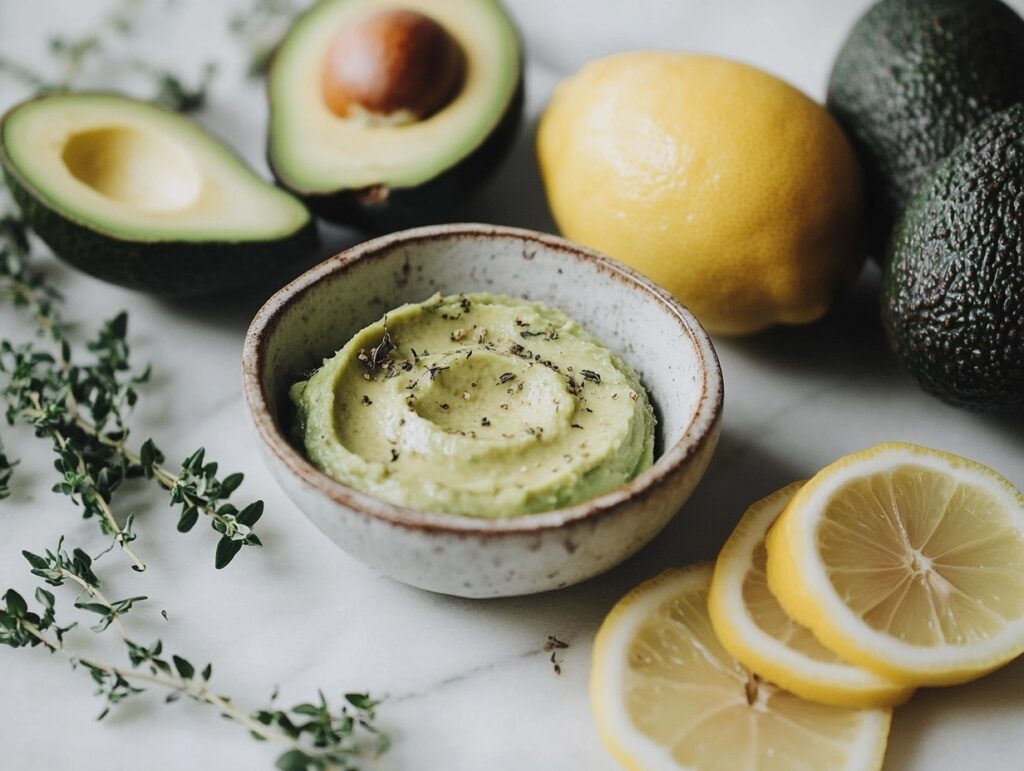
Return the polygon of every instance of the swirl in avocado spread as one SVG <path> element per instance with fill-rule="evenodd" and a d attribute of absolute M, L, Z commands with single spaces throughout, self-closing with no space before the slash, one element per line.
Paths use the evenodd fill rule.
<path fill-rule="evenodd" d="M 508 297 L 480 293 L 431 298 L 397 308 L 359 332 L 307 380 L 294 384 L 290 394 L 297 408 L 296 433 L 314 465 L 339 482 L 391 502 L 415 508 L 484 517 L 502 517 L 549 510 L 591 498 L 627 482 L 653 463 L 654 417 L 647 393 L 631 368 L 562 311 Z"/>

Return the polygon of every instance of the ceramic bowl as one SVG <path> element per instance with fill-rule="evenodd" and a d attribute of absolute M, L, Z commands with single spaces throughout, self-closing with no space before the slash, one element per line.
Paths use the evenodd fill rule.
<path fill-rule="evenodd" d="M 402 582 L 441 593 L 471 597 L 522 595 L 568 586 L 610 569 L 649 542 L 678 512 L 702 476 L 718 439 L 723 393 L 721 370 L 711 341 L 694 317 L 665 291 L 616 261 L 563 239 L 526 230 L 461 223 L 413 229 L 365 242 L 321 263 L 277 292 L 256 315 L 245 338 L 243 358 L 244 392 L 268 469 L 293 501 L 323 533 L 353 557 Z M 289 438 L 288 388 L 343 346 L 357 331 L 403 303 L 422 300 L 439 291 L 446 294 L 481 291 L 521 297 L 563 310 L 637 369 L 654 405 L 658 420 L 655 464 L 628 484 L 593 499 L 557 510 L 496 520 L 404 508 L 344 486 L 317 470 Z"/>

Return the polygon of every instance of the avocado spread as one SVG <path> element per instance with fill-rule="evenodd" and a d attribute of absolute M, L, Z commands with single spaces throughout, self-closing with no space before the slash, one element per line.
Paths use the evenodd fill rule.
<path fill-rule="evenodd" d="M 655 421 L 647 393 L 631 368 L 562 311 L 508 297 L 483 294 L 434 296 L 423 302 L 401 306 L 359 332 L 307 380 L 294 384 L 290 394 L 297 408 L 296 434 L 313 464 L 337 481 L 396 504 L 422 509 L 485 517 L 501 517 L 543 511 L 577 503 L 626 483 L 652 464 Z"/>

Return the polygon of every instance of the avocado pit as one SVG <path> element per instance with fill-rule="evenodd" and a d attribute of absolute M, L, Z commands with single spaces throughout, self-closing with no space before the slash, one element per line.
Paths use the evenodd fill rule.
<path fill-rule="evenodd" d="M 426 15 L 406 9 L 389 9 L 368 16 L 343 26 L 336 35 L 324 60 L 322 76 L 322 96 L 329 109 L 339 117 L 365 120 L 372 124 L 405 125 L 426 119 L 450 104 L 462 87 L 466 72 L 466 58 L 461 46 L 445 27 Z"/>

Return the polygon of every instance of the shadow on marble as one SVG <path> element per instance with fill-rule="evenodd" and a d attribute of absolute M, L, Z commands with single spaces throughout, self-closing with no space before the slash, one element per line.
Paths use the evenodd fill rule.
<path fill-rule="evenodd" d="M 920 397 L 944 406 L 943 401 L 921 389 L 913 377 L 899 362 L 889 348 L 881 321 L 879 306 L 879 269 L 870 264 L 856 284 L 838 298 L 834 307 L 822 320 L 811 325 L 774 328 L 760 334 L 744 338 L 726 338 L 715 340 L 716 345 L 730 354 L 737 354 L 768 370 L 805 372 L 811 376 L 825 375 L 848 384 L 856 381 L 875 390 L 879 399 Z M 977 420 L 1024 448 L 1024 408 L 996 414 L 945 407 Z"/>
<path fill-rule="evenodd" d="M 931 688 L 919 690 L 912 698 L 913 709 L 897 708 L 894 712 L 883 771 L 897 771 L 911 766 L 914 760 L 922 755 L 921 747 L 949 716 L 952 711 L 961 720 L 981 720 L 999 710 L 1014 709 L 1019 712 L 1024 711 L 1024 657 L 1019 659 L 981 679 L 965 685 L 948 688 Z"/>
<path fill-rule="evenodd" d="M 1015 411 L 1005 414 L 995 414 L 983 413 L 978 415 L 979 419 L 985 423 L 987 428 L 1004 435 L 1024 450 L 1024 406 Z"/>
<path fill-rule="evenodd" d="M 667 568 L 685 565 L 702 560 L 713 559 L 743 513 L 750 504 L 792 482 L 808 476 L 810 470 L 797 468 L 754 439 L 737 434 L 726 424 L 716 452 L 703 479 L 681 511 L 653 541 L 636 555 L 608 575 L 625 589 Z"/>
<path fill-rule="evenodd" d="M 170 312 L 184 315 L 214 326 L 222 326 L 244 331 L 259 308 L 281 287 L 322 261 L 366 239 L 353 230 L 337 227 L 321 222 L 319 226 L 320 243 L 316 251 L 307 258 L 290 264 L 266 279 L 235 294 L 192 298 L 156 297 L 157 302 Z"/>
<path fill-rule="evenodd" d="M 524 123 L 509 154 L 479 196 L 460 209 L 457 215 L 456 220 L 514 226 L 552 233 L 559 233 L 548 207 L 534 151 L 538 118 L 528 118 Z"/>
<path fill-rule="evenodd" d="M 486 618 L 489 625 L 508 628 L 508 635 L 520 634 L 523 628 L 535 628 L 538 647 L 550 633 L 572 644 L 576 639 L 589 640 L 612 605 L 634 586 L 666 569 L 713 558 L 745 509 L 756 500 L 807 474 L 786 464 L 759 444 L 742 441 L 726 430 L 704 479 L 678 516 L 650 544 L 624 563 L 606 574 L 566 589 L 531 596 L 481 600 L 434 596 L 446 612 Z"/>
<path fill-rule="evenodd" d="M 12 510 L 19 506 L 38 505 L 48 507 L 51 503 L 63 505 L 56 496 L 50 492 L 50 488 L 60 480 L 58 472 L 53 470 L 52 465 L 44 466 L 39 464 L 21 462 L 22 446 L 12 441 L 8 435 L 11 430 L 4 426 L 6 451 L 11 459 L 18 459 L 17 465 L 9 483 L 9 497 L 4 500 L 3 506 Z M 33 439 L 27 441 L 38 441 Z"/>
<path fill-rule="evenodd" d="M 876 266 L 870 264 L 854 285 L 840 294 L 831 310 L 819 321 L 809 325 L 779 326 L 749 337 L 724 339 L 716 341 L 770 369 L 807 371 L 815 375 L 825 373 L 849 377 L 861 377 L 867 374 L 881 380 L 903 372 L 889 349 L 881 322 L 879 308 L 879 272 Z"/>
<path fill-rule="evenodd" d="M 812 375 L 824 374 L 851 382 L 857 380 L 879 390 L 879 397 L 901 397 L 918 394 L 941 405 L 945 403 L 921 389 L 912 376 L 899 362 L 889 348 L 881 321 L 879 303 L 879 269 L 873 264 L 867 267 L 857 283 L 839 297 L 831 311 L 820 321 L 807 326 L 777 327 L 760 334 L 744 338 L 716 340 L 717 345 L 751 360 L 768 369 L 791 371 L 805 371 Z M 980 421 L 1024 447 L 1024 407 L 1007 413 L 997 414 L 978 412 L 973 415 Z M 969 416 L 972 411 L 956 408 Z"/>

